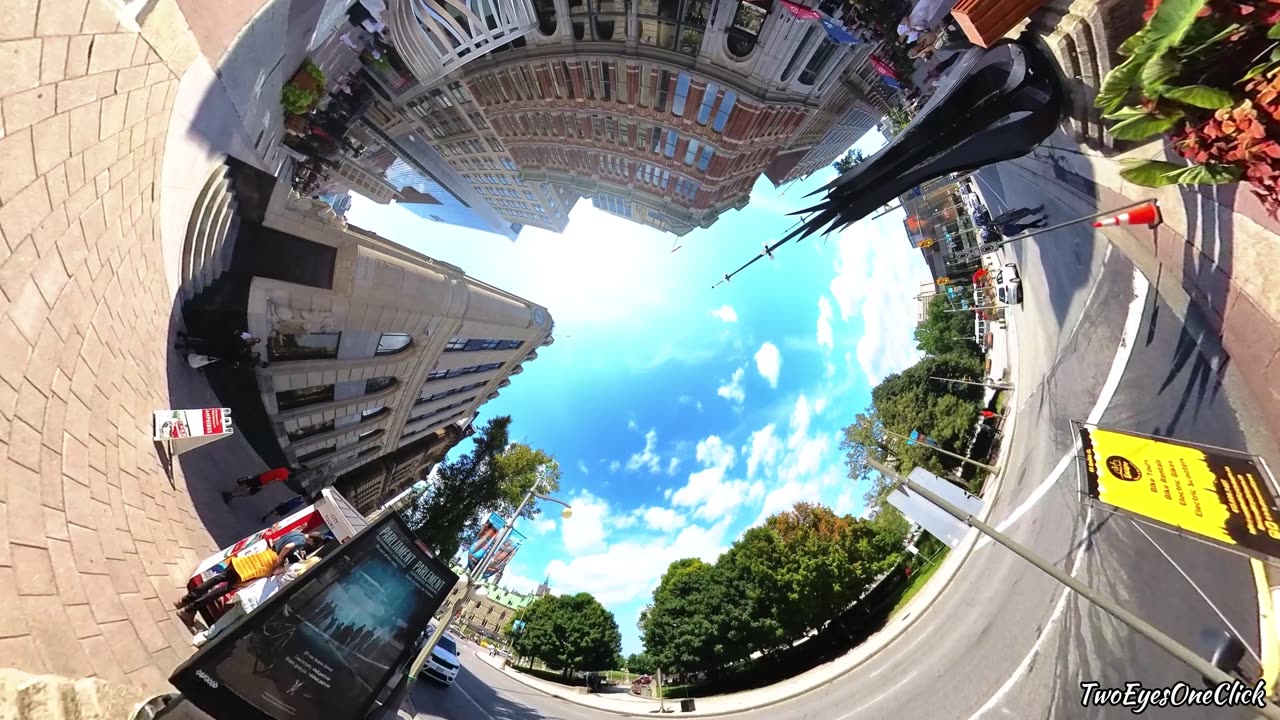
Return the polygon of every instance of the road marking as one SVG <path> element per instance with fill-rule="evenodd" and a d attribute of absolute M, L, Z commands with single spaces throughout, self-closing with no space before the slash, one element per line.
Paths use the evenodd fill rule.
<path fill-rule="evenodd" d="M 1096 403 L 1086 419 L 1089 424 L 1097 423 L 1112 399 L 1135 346 L 1150 283 L 1135 266 L 1133 278 L 1134 299 L 1130 303 L 1122 337 L 1106 381 Z M 1029 670 L 1045 640 L 1055 628 L 1065 608 L 1066 600 L 1072 591 L 1064 588 L 1047 623 L 1029 651 L 1006 681 L 996 691 L 989 700 L 972 715 L 969 720 L 975 720 L 998 705 L 1013 687 Z M 1074 577 L 1081 563 L 1084 551 L 1088 548 L 1089 542 L 1081 542 L 1073 558 L 1069 573 Z M 1090 507 L 1085 520 L 1085 527 L 1089 528 L 1094 512 Z M 1074 457 L 1074 449 L 1065 459 L 1069 460 Z"/>
<path fill-rule="evenodd" d="M 1246 642 L 1244 635 L 1237 630 L 1227 618 L 1201 589 L 1173 559 L 1143 528 L 1136 520 L 1129 518 L 1131 525 L 1141 533 L 1178 572 L 1223 622 L 1227 627 L 1241 642 L 1251 655 L 1261 663 L 1261 659 L 1258 652 Z M 1258 562 L 1251 559 L 1251 563 Z"/>
<path fill-rule="evenodd" d="M 1146 299 L 1149 283 L 1139 270 L 1135 267 L 1133 279 L 1134 298 L 1129 305 L 1121 340 L 1104 385 L 1086 420 L 1090 424 L 1096 424 L 1111 402 L 1121 380 L 1136 343 Z M 1004 532 L 1036 504 L 1072 465 L 1076 455 L 1075 447 L 1064 455 L 1046 478 L 1021 505 L 1016 508 L 1008 517 L 996 526 L 997 531 Z M 992 543 L 989 537 L 983 536 L 975 547 L 975 551 Z"/>
<path fill-rule="evenodd" d="M 914 673 L 907 673 L 895 684 L 882 693 L 869 700 L 850 712 L 841 716 L 836 720 L 847 720 L 852 717 L 883 699 L 891 695 L 903 685 L 912 679 Z"/>
<path fill-rule="evenodd" d="M 453 688 L 462 693 L 463 697 L 465 698 L 473 705 L 487 718 L 491 720 L 495 720 L 494 716 L 489 713 L 473 698 L 455 682 Z"/>
<path fill-rule="evenodd" d="M 1072 593 L 1070 589 L 1064 588 L 1061 593 L 1047 624 L 1028 652 L 1008 679 L 996 691 L 988 701 L 970 716 L 969 720 L 975 720 L 997 706 L 1004 697 L 1030 668 L 1040 651 L 1042 645 L 1055 627 L 1065 609 L 1066 601 Z M 1081 543 L 1073 559 L 1070 574 L 1074 577 L 1079 566 L 1088 543 Z M 1086 528 L 1092 520 L 1093 512 L 1091 508 L 1086 517 Z"/>
<path fill-rule="evenodd" d="M 1275 604 L 1263 564 L 1258 559 L 1250 558 L 1250 564 L 1255 582 L 1259 606 L 1260 626 L 1260 642 L 1262 649 L 1261 663 L 1263 676 L 1270 688 L 1280 674 L 1280 655 L 1277 651 L 1277 646 L 1280 641 L 1276 636 L 1275 611 Z"/>
<path fill-rule="evenodd" d="M 1100 286 L 1102 277 L 1107 263 L 1111 256 L 1114 246 L 1108 242 L 1098 272 L 1081 308 L 1080 314 L 1069 333 L 1065 337 L 1068 342 L 1074 336 L 1083 320 L 1087 315 L 1086 311 L 1091 303 L 1096 292 Z"/>

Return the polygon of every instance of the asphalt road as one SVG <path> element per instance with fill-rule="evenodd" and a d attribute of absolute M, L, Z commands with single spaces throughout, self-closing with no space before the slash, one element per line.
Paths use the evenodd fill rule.
<path fill-rule="evenodd" d="M 1018 413 L 1009 462 L 990 522 L 1194 649 L 1204 628 L 1230 626 L 1255 650 L 1258 646 L 1258 619 L 1253 579 L 1247 561 L 1230 553 L 1104 512 L 1088 510 L 1079 500 L 1070 421 L 1091 418 L 1103 425 L 1258 452 L 1273 460 L 1277 457 L 1256 424 L 1231 367 L 1218 362 L 1213 340 L 1198 337 L 1136 278 L 1132 264 L 1086 226 L 1061 230 L 1014 247 L 1007 258 L 1019 264 L 1024 286 L 1024 305 L 1014 311 L 1018 357 Z M 1080 708 L 1080 682 L 1093 680 L 1112 688 L 1136 679 L 1151 687 L 1201 681 L 1184 665 L 1003 548 L 980 542 L 945 594 L 894 643 L 843 679 L 782 705 L 733 716 L 746 719 L 801 718 L 1124 718 L 1133 716 L 1127 708 Z M 455 689 L 419 688 L 414 699 L 424 718 L 599 718 L 609 716 L 553 699 L 501 675 L 474 658 L 466 664 Z M 1009 163 L 982 171 L 979 181 L 994 214 L 1011 207 L 1045 204 L 1052 223 L 1084 214 Z M 1252 717 L 1244 709 L 1148 710 L 1148 717 Z"/>

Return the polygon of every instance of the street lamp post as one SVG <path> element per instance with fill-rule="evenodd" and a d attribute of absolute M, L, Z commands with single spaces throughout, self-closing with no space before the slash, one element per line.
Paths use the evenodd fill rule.
<path fill-rule="evenodd" d="M 533 498 L 549 501 L 564 506 L 562 517 L 567 518 L 571 516 L 571 506 L 563 501 L 536 492 L 541 480 L 538 480 L 525 496 L 477 567 L 472 571 L 465 571 L 462 577 L 463 589 L 450 603 L 435 629 L 411 664 L 409 671 L 398 683 L 381 707 L 372 716 L 381 720 L 391 720 L 398 717 L 399 711 L 422 667 L 461 609 L 463 600 L 471 593 L 472 578 L 481 579 L 499 550 L 508 538 L 522 512 Z"/>

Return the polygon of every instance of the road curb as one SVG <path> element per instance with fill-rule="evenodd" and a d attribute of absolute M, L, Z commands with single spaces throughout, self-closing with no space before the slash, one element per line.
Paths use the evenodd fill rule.
<path fill-rule="evenodd" d="M 854 664 L 835 675 L 816 684 L 781 697 L 738 708 L 705 712 L 699 711 L 681 713 L 681 717 L 718 717 L 754 711 L 784 703 L 823 688 L 845 677 L 871 660 L 919 621 L 945 592 L 963 567 L 976 546 L 980 533 L 975 529 L 971 529 L 962 540 L 958 553 L 943 560 L 944 565 L 954 558 L 958 558 L 950 568 L 939 567 L 938 574 L 925 585 L 937 583 L 938 590 L 930 596 L 917 595 L 922 605 L 913 609 L 910 603 L 904 610 L 912 609 L 910 613 L 902 617 L 897 627 L 889 630 L 882 643 Z M 1020 389 L 1016 382 L 1011 392 L 1012 396 L 1007 406 L 1010 410 L 1004 435 L 1009 441 L 997 462 L 997 470 L 990 492 L 991 502 L 985 502 L 976 519 L 985 523 L 990 516 L 997 496 L 1003 485 L 1004 473 L 1011 456 Z M 498 667 L 477 652 L 477 658 L 504 674 L 539 692 L 563 701 L 624 717 L 643 717 L 648 715 L 604 708 L 580 701 L 577 697 L 554 693 L 531 683 L 523 673 Z M 1014 321 L 1010 318 L 1007 322 L 1008 332 L 1013 335 Z M 1011 366 L 1010 375 L 1015 376 Z"/>

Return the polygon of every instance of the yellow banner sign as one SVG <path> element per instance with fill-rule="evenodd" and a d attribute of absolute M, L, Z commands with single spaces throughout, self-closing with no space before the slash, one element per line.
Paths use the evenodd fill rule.
<path fill-rule="evenodd" d="M 1082 424 L 1079 428 L 1085 460 L 1087 492 L 1092 498 L 1123 511 L 1181 529 L 1228 546 L 1273 557 L 1280 557 L 1280 510 L 1265 466 L 1252 455 L 1193 447 L 1165 439 L 1158 439 Z"/>

